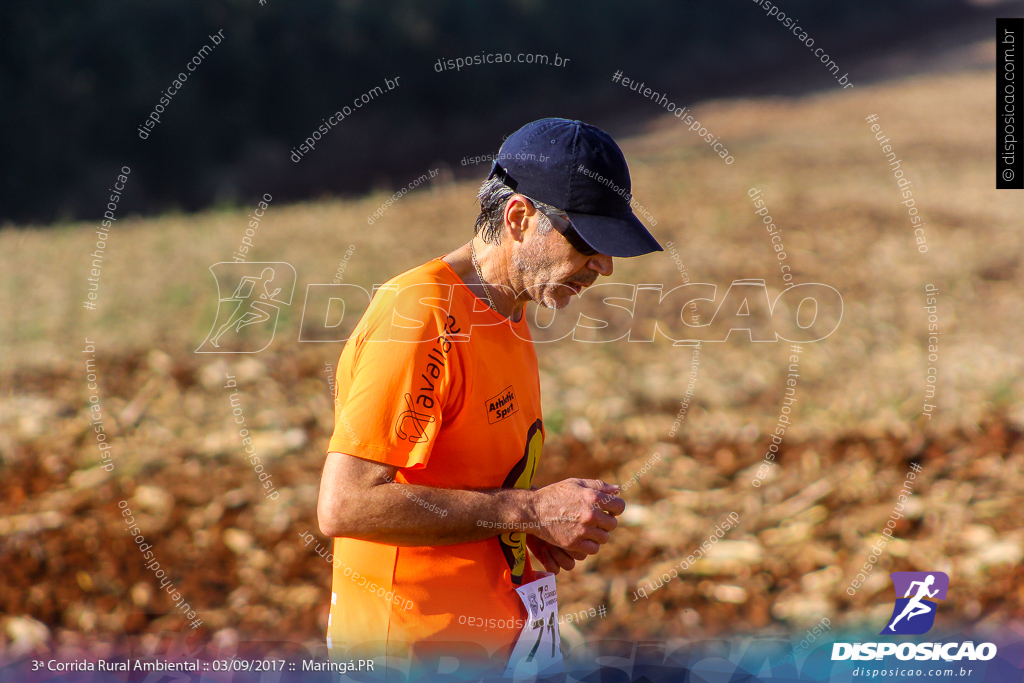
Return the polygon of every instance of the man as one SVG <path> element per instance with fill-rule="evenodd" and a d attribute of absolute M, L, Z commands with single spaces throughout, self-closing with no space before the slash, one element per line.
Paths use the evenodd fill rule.
<path fill-rule="evenodd" d="M 568 479 L 536 490 L 532 485 L 544 437 L 537 361 L 523 309 L 529 301 L 560 309 L 600 276 L 612 275 L 614 256 L 630 257 L 662 249 L 631 210 L 628 196 L 630 180 L 625 158 L 609 134 L 582 122 L 550 118 L 529 123 L 507 139 L 478 195 L 481 207 L 473 240 L 451 253 L 396 277 L 378 291 L 342 352 L 337 371 L 336 425 L 322 477 L 318 506 L 319 527 L 326 536 L 335 537 L 333 585 L 327 644 L 337 658 L 374 657 L 377 672 L 385 662 L 424 664 L 442 654 L 506 663 L 529 615 L 516 589 L 540 579 L 527 556 L 527 547 L 550 573 L 569 570 L 608 541 L 625 506 L 617 486 L 594 480 Z"/>

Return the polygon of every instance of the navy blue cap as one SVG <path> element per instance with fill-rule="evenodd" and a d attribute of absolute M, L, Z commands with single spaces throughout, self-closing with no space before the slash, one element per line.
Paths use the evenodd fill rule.
<path fill-rule="evenodd" d="M 490 177 L 498 177 L 516 192 L 553 206 L 565 212 L 581 238 L 597 252 L 618 257 L 630 257 L 664 250 L 631 209 L 631 180 L 624 155 L 610 135 L 596 127 L 577 120 L 546 118 L 525 125 L 507 138 L 492 166 Z"/>

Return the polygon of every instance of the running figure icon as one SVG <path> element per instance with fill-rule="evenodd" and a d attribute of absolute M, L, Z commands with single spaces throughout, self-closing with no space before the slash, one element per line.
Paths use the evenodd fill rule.
<path fill-rule="evenodd" d="M 218 332 L 210 341 L 213 346 L 219 347 L 218 341 L 222 335 L 234 326 L 236 334 L 245 326 L 270 320 L 270 311 L 264 310 L 262 302 L 251 298 L 257 288 L 257 284 L 262 283 L 265 291 L 258 296 L 260 300 L 272 300 L 280 293 L 281 289 L 277 287 L 272 293 L 268 287 L 273 280 L 275 273 L 272 268 L 266 267 L 259 277 L 243 277 L 235 291 L 229 299 L 238 301 L 238 305 L 227 322 L 220 328 Z M 277 306 L 270 304 L 271 309 L 276 310 Z"/>
<path fill-rule="evenodd" d="M 918 586 L 917 593 L 909 600 L 901 613 L 887 627 L 888 631 L 895 632 L 894 626 L 905 616 L 908 621 L 915 616 L 929 613 L 934 610 L 934 603 L 922 603 L 923 598 L 933 598 L 941 591 L 937 588 L 933 591 L 929 591 L 929 587 L 935 583 L 935 577 L 930 574 L 922 581 L 912 581 L 903 598 L 909 597 L 915 586 Z"/>
<path fill-rule="evenodd" d="M 946 573 L 939 571 L 907 571 L 890 573 L 895 591 L 895 599 L 889 622 L 879 635 L 918 635 L 926 633 L 933 627 L 938 610 L 939 601 L 946 600 L 949 587 L 949 578 Z"/>
<path fill-rule="evenodd" d="M 197 353 L 254 353 L 266 348 L 272 341 L 282 307 L 290 306 L 295 284 L 295 271 L 290 264 L 282 262 L 247 263 L 237 262 L 220 262 L 209 267 L 217 283 L 218 297 L 217 313 L 206 339 L 196 350 Z"/>

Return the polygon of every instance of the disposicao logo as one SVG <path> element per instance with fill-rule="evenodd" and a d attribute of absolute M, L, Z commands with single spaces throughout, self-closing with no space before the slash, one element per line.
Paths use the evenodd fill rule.
<path fill-rule="evenodd" d="M 296 272 L 290 264 L 282 262 L 219 262 L 209 268 L 215 279 L 218 291 L 217 313 L 210 331 L 195 353 L 257 353 L 267 348 L 273 340 L 281 308 L 291 305 L 296 281 Z"/>
<path fill-rule="evenodd" d="M 889 634 L 917 635 L 926 633 L 933 626 L 938 605 L 933 599 L 946 600 L 949 583 L 949 576 L 942 572 L 895 572 L 890 575 L 897 595 L 893 612 L 888 624 L 879 634 Z"/>
<path fill-rule="evenodd" d="M 932 600 L 946 600 L 949 584 L 949 576 L 942 572 L 895 572 L 890 575 L 896 591 L 895 605 L 892 614 L 880 635 L 920 635 L 930 630 L 934 624 L 938 603 Z M 900 660 L 931 660 L 958 661 L 962 659 L 987 661 L 995 657 L 998 648 L 992 643 L 982 643 L 977 646 L 971 641 L 960 643 L 955 642 L 937 643 L 833 643 L 831 660 L 879 660 L 893 654 Z"/>

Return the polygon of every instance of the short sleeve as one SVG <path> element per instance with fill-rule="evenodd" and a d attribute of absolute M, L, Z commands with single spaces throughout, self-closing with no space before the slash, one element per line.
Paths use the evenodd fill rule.
<path fill-rule="evenodd" d="M 391 283 L 378 291 L 342 353 L 337 372 L 337 395 L 335 405 L 335 426 L 329 450 L 400 467 L 420 468 L 426 465 L 447 409 L 453 405 L 463 382 L 457 350 L 464 345 L 451 343 L 460 331 L 450 313 L 453 286 L 442 283 L 414 283 L 401 286 Z"/>

